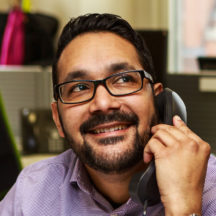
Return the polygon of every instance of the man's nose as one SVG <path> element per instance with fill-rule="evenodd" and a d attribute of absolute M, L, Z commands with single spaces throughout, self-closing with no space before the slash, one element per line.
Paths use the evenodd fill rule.
<path fill-rule="evenodd" d="M 100 85 L 99 85 L 96 90 L 94 98 L 90 101 L 90 108 L 89 108 L 91 113 L 98 112 L 103 112 L 105 113 L 111 110 L 118 109 L 120 108 L 120 104 L 121 104 L 118 97 L 114 96 L 111 95 L 104 86 Z"/>

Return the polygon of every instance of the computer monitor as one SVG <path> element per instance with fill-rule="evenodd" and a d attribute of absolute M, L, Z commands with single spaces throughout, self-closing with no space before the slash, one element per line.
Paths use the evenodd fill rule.
<path fill-rule="evenodd" d="M 215 73 L 216 69 L 216 57 L 210 56 L 212 57 L 208 56 L 201 56 L 197 58 L 198 63 L 199 67 L 199 68 L 201 71 L 202 72 L 203 70 L 214 71 Z"/>
<path fill-rule="evenodd" d="M 22 167 L 18 151 L 16 145 L 14 137 L 10 127 L 9 124 L 4 106 L 3 101 L 1 94 L 0 95 L 0 150 L 0 171 L 1 175 L 0 182 L 0 200 L 2 199 L 7 192 L 15 182 L 18 175 L 22 168 Z"/>
<path fill-rule="evenodd" d="M 156 82 L 157 81 L 161 82 L 165 85 L 166 85 L 167 79 L 166 80 L 167 74 L 167 67 L 168 43 L 168 31 L 164 30 L 136 30 L 143 38 L 145 41 L 152 55 L 154 66 L 157 78 Z"/>

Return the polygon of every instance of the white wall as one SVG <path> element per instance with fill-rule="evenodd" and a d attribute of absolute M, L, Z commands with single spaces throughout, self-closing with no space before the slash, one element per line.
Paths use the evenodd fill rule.
<path fill-rule="evenodd" d="M 168 10 L 169 4 L 169 0 L 134 0 L 135 4 L 134 13 L 135 20 L 134 27 L 139 28 L 149 28 L 158 29 L 156 28 L 164 29 L 168 29 L 168 15 L 169 11 Z"/>
<path fill-rule="evenodd" d="M 87 13 L 96 12 L 103 12 L 114 13 L 119 15 L 126 19 L 133 27 L 138 28 L 157 28 L 168 29 L 168 0 L 74 0 L 31 0 L 32 7 L 32 11 L 37 11 L 50 14 L 56 16 L 60 21 L 60 29 L 62 29 L 63 25 L 72 17 Z M 8 11 L 11 5 L 12 0 L 0 0 L 0 10 Z"/>

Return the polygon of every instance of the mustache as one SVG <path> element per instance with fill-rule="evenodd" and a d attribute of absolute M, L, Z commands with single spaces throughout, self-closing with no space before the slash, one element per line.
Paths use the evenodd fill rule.
<path fill-rule="evenodd" d="M 139 120 L 138 116 L 134 113 L 128 113 L 120 111 L 114 111 L 111 113 L 107 114 L 99 113 L 93 116 L 92 116 L 87 120 L 80 126 L 80 130 L 81 134 L 85 134 L 86 133 L 92 128 L 97 126 L 98 125 L 115 121 L 120 121 L 129 122 L 132 124 L 138 125 L 139 121 Z"/>

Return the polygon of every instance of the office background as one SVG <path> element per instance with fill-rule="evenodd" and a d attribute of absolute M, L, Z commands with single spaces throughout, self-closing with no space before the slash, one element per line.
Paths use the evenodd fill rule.
<path fill-rule="evenodd" d="M 176 0 L 104 0 L 81 0 L 77 1 L 67 0 L 31 0 L 31 12 L 38 12 L 54 16 L 59 22 L 59 27 L 55 38 L 57 38 L 64 24 L 72 17 L 87 13 L 96 12 L 105 12 L 118 14 L 129 21 L 134 28 L 138 30 L 159 30 L 168 32 L 167 51 L 169 59 L 167 55 L 167 71 L 169 72 L 166 77 L 166 85 L 180 93 L 188 108 L 189 120 L 188 125 L 204 139 L 210 142 L 213 148 L 213 152 L 215 152 L 216 140 L 214 133 L 216 126 L 215 122 L 216 96 L 214 85 L 216 85 L 215 77 L 216 73 L 212 72 L 203 72 L 187 71 L 181 70 L 181 71 L 170 69 L 170 67 L 176 69 L 172 66 L 174 57 L 173 48 L 173 42 L 176 37 L 173 26 L 175 23 L 172 19 L 172 14 L 177 12 L 175 11 L 173 5 L 177 8 L 180 1 Z M 43 67 L 34 64 L 34 66 L 6 67 L 0 67 L 0 90 L 2 94 L 8 117 L 18 148 L 22 151 L 23 134 L 22 133 L 22 110 L 25 109 L 35 110 L 40 109 L 50 109 L 50 104 L 52 100 L 51 68 L 49 66 Z M 1 0 L 0 11 L 9 11 L 14 0 Z M 213 85 L 208 84 L 213 82 Z"/>

